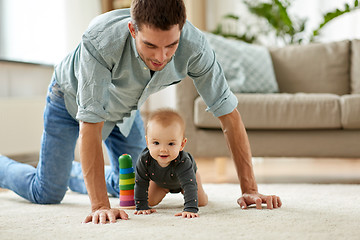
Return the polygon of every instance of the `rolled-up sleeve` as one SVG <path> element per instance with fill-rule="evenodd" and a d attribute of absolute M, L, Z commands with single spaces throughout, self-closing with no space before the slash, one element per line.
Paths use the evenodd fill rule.
<path fill-rule="evenodd" d="M 193 56 L 189 63 L 189 70 L 188 75 L 193 79 L 195 87 L 202 98 L 208 107 L 206 110 L 212 112 L 215 117 L 223 116 L 232 112 L 236 108 L 238 101 L 235 95 L 231 91 L 228 85 L 224 74 L 222 69 L 220 65 L 216 60 L 215 54 L 210 46 L 204 36 L 202 36 L 202 47 L 197 54 Z"/>
<path fill-rule="evenodd" d="M 75 70 L 78 80 L 78 89 L 76 98 L 78 107 L 78 111 L 76 117 L 78 120 L 95 123 L 106 120 L 108 114 L 106 110 L 106 106 L 109 100 L 109 86 L 111 82 L 111 73 L 102 57 L 95 48 L 89 38 L 84 34 L 79 55 L 79 67 Z"/>

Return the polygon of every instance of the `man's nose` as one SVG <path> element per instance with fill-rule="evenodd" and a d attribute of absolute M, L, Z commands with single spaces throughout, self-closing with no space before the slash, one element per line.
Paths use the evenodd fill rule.
<path fill-rule="evenodd" d="M 167 56 L 167 51 L 164 49 L 158 49 L 158 52 L 157 50 L 155 58 L 159 63 L 163 63 L 166 60 Z"/>

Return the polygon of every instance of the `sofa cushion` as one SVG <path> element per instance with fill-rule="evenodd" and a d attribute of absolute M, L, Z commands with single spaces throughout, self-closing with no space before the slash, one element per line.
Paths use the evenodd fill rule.
<path fill-rule="evenodd" d="M 277 80 L 280 92 L 287 93 L 305 92 L 306 93 L 331 93 L 341 95 L 350 94 L 350 66 L 349 62 L 350 58 L 350 41 L 345 41 L 326 43 L 314 43 L 306 45 L 294 45 L 276 49 L 271 49 L 270 51 Z"/>
<path fill-rule="evenodd" d="M 236 93 L 273 93 L 278 92 L 278 88 L 269 51 L 266 47 L 247 43 L 242 41 L 230 39 L 209 33 L 204 33 L 211 46 L 215 52 L 217 60 L 221 65 L 231 90 Z"/>
<path fill-rule="evenodd" d="M 344 129 L 360 129 L 360 94 L 350 94 L 352 95 L 347 95 L 341 96 L 340 103 L 341 101 L 341 110 L 342 112 L 341 121 Z"/>
<path fill-rule="evenodd" d="M 351 68 L 351 93 L 355 93 L 360 94 L 360 48 L 360 40 L 353 40 L 351 43 Z"/>
<path fill-rule="evenodd" d="M 241 114 L 244 124 L 247 129 L 341 129 L 341 123 L 340 97 L 334 94 L 311 94 L 300 93 L 296 94 L 236 94 L 239 101 L 238 109 Z M 204 128 L 220 128 L 219 122 L 211 113 L 205 112 L 206 106 L 202 99 L 199 97 L 195 100 L 194 113 L 194 122 L 197 127 Z"/>

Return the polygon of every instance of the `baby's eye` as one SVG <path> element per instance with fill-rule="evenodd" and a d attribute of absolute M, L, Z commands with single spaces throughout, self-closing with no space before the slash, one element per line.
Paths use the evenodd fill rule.
<path fill-rule="evenodd" d="M 152 143 L 155 145 L 159 145 L 159 142 L 156 141 Z"/>
<path fill-rule="evenodd" d="M 170 146 L 174 146 L 176 144 L 174 143 L 169 143 Z"/>

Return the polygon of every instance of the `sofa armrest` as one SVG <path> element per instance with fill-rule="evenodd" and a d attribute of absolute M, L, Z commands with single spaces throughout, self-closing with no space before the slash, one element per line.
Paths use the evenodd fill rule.
<path fill-rule="evenodd" d="M 359 69 L 360 61 L 360 40 L 358 39 L 354 39 L 353 41 L 352 39 L 351 50 L 351 93 L 354 94 L 360 94 L 360 67 Z"/>
<path fill-rule="evenodd" d="M 199 95 L 193 83 L 193 80 L 189 77 L 184 78 L 179 84 L 176 85 L 176 107 L 179 111 L 184 113 L 188 111 L 191 105 L 193 109 L 195 99 L 199 96 Z"/>

